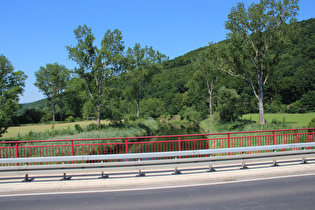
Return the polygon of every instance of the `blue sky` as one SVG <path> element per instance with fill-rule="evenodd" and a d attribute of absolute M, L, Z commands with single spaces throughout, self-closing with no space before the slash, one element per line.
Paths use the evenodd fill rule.
<path fill-rule="evenodd" d="M 0 35 L 0 53 L 6 56 L 17 70 L 23 70 L 28 77 L 24 94 L 20 99 L 20 103 L 28 103 L 45 98 L 34 85 L 35 79 L 34 72 L 49 63 L 59 62 L 72 70 L 75 66 L 75 62 L 68 60 L 68 53 L 65 46 L 77 44 L 72 30 L 84 24 L 90 27 L 96 38 L 95 44 L 99 44 L 107 29 L 118 29 L 122 32 L 126 48 L 133 47 L 137 42 L 142 46 L 150 46 L 173 59 L 195 49 L 206 46 L 210 42 L 217 42 L 225 39 L 227 32 L 223 26 L 232 7 L 242 0 L 85 0 L 0 0 L 0 18 L 1 22 Z M 314 17 L 315 0 L 300 0 L 299 21 Z M 260 1 L 258 0 L 243 0 L 246 6 Z"/>

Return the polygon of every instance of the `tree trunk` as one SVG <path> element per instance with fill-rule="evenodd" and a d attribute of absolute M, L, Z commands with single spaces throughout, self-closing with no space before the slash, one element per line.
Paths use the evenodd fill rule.
<path fill-rule="evenodd" d="M 259 95 L 258 99 L 259 115 L 259 124 L 264 125 L 265 123 L 265 119 L 264 102 L 264 89 L 262 81 L 263 80 L 259 81 Z"/>
<path fill-rule="evenodd" d="M 97 110 L 97 127 L 101 126 L 100 125 L 101 110 L 100 98 L 98 99 Z"/>
<path fill-rule="evenodd" d="M 212 120 L 213 116 L 212 103 L 212 91 L 209 90 L 209 107 L 210 117 Z"/>
<path fill-rule="evenodd" d="M 60 115 L 61 119 L 59 120 L 63 121 L 63 110 L 62 112 L 63 107 L 62 96 L 60 96 L 60 105 L 59 103 L 60 109 Z"/>
<path fill-rule="evenodd" d="M 137 95 L 137 117 L 140 117 L 140 98 L 138 94 Z"/>
<path fill-rule="evenodd" d="M 55 118 L 55 103 L 56 102 L 52 101 L 52 107 L 53 117 L 53 121 L 54 123 L 56 119 Z"/>
<path fill-rule="evenodd" d="M 206 81 L 208 89 L 209 97 L 209 110 L 211 120 L 213 117 L 212 102 L 212 96 L 215 84 L 214 76 L 213 78 L 212 76 L 211 83 L 210 85 L 209 82 L 206 76 Z"/>
<path fill-rule="evenodd" d="M 264 113 L 264 109 L 263 98 L 261 95 L 258 100 L 259 108 L 259 124 L 263 125 L 264 123 L 265 125 Z"/>

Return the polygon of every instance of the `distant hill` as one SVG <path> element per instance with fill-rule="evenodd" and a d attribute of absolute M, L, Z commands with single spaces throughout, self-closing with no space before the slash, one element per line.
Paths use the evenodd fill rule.
<path fill-rule="evenodd" d="M 43 109 L 46 107 L 46 100 L 48 99 L 42 99 L 34 102 L 21 104 L 22 106 L 19 112 L 19 114 L 23 114 L 27 109 L 32 108 L 38 108 L 42 110 Z"/>

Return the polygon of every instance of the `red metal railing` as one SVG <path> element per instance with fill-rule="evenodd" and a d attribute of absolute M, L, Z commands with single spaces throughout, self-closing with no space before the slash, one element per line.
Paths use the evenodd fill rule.
<path fill-rule="evenodd" d="M 100 154 L 116 154 L 139 153 L 158 152 L 175 151 L 192 150 L 211 149 L 226 148 L 271 145 L 282 144 L 314 142 L 315 132 L 315 128 L 304 128 L 302 129 L 295 129 L 273 130 L 262 131 L 240 132 L 215 133 L 211 134 L 196 134 L 184 135 L 162 136 L 129 137 L 119 138 L 80 139 L 58 140 L 15 141 L 0 142 L 0 158 L 38 157 L 53 156 L 95 155 Z"/>

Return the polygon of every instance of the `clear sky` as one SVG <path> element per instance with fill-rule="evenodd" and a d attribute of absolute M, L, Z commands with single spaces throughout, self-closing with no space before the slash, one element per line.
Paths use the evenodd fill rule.
<path fill-rule="evenodd" d="M 38 70 L 40 66 L 45 66 L 49 63 L 57 62 L 72 70 L 76 64 L 68 59 L 68 53 L 65 46 L 77 44 L 72 30 L 84 24 L 90 27 L 96 38 L 95 44 L 99 44 L 107 29 L 118 29 L 122 32 L 126 48 L 133 47 L 137 42 L 142 46 L 150 46 L 173 59 L 195 49 L 206 46 L 210 42 L 217 42 L 225 39 L 227 32 L 223 26 L 232 7 L 242 0 L 4 0 L 0 0 L 0 52 L 10 60 L 16 70 L 23 70 L 28 77 L 24 93 L 20 99 L 20 103 L 27 103 L 45 98 L 34 85 L 35 79 L 34 72 Z M 300 0 L 299 21 L 314 17 L 315 5 L 315 0 Z M 259 0 L 243 0 L 246 6 L 254 2 L 258 4 Z"/>

